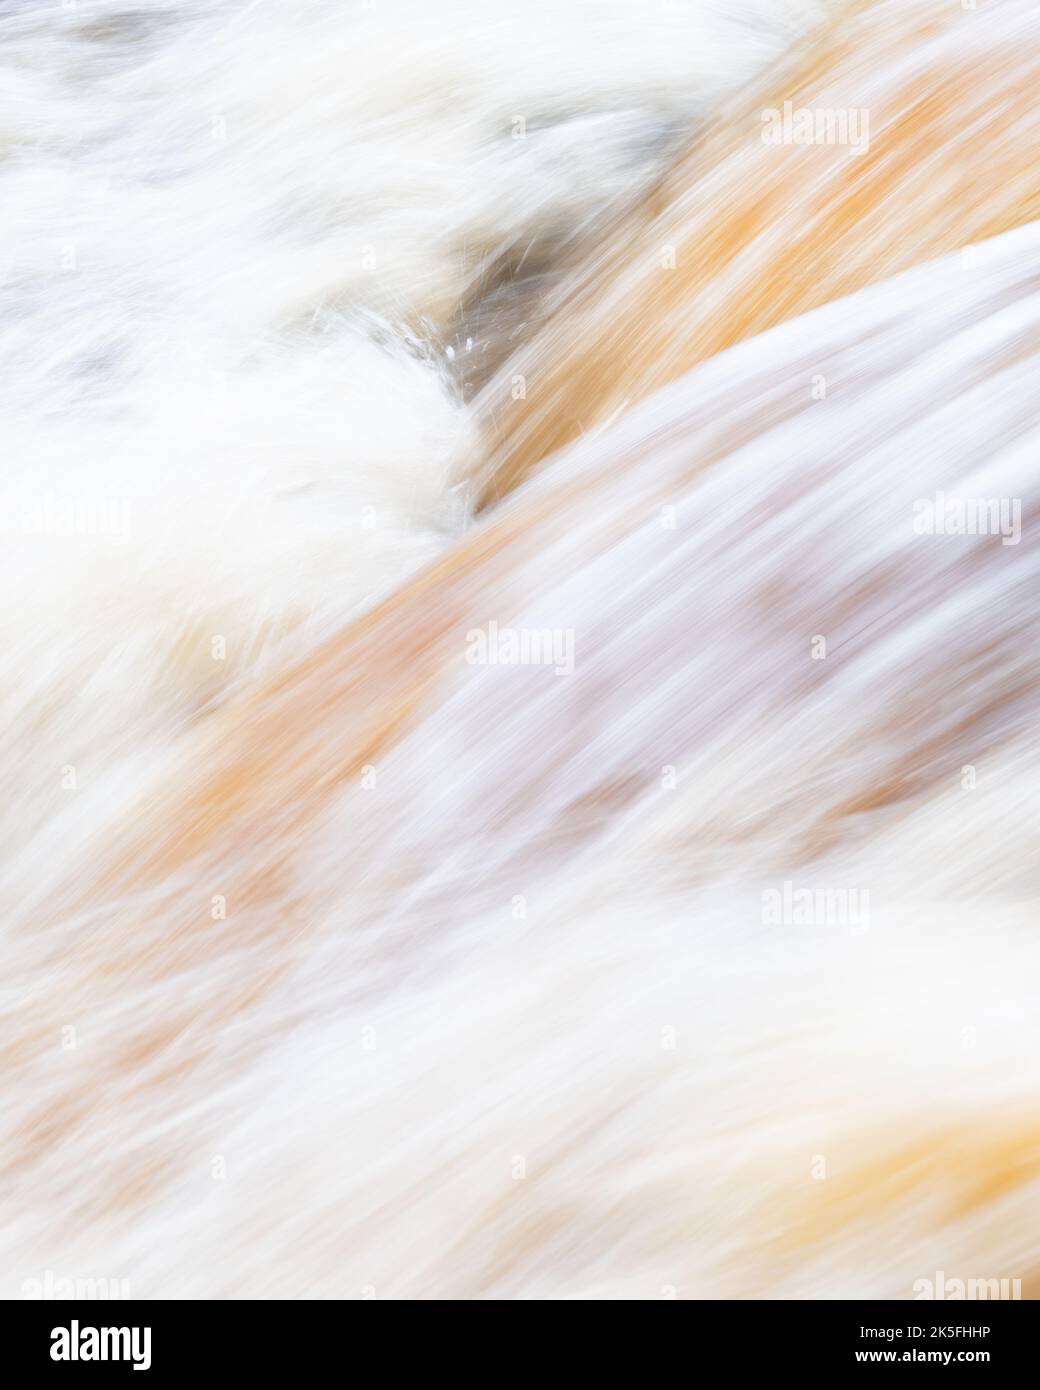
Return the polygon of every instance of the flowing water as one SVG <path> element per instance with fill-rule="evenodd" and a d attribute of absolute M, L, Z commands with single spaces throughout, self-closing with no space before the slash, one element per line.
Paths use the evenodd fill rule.
<path fill-rule="evenodd" d="M 45 1275 L 129 1282 L 134 1296 L 419 1298 L 903 1297 L 932 1276 L 1035 1280 L 1040 1113 L 1036 1066 L 1037 552 L 1033 520 L 1039 428 L 1040 272 L 1033 81 L 1040 68 L 1040 19 L 1020 0 L 970 10 L 929 0 L 847 4 L 260 4 L 10 6 L 0 21 L 4 487 L 3 818 L 5 935 L 3 1293 L 29 1293 Z M 853 141 L 766 142 L 761 131 L 782 105 L 869 113 Z"/>

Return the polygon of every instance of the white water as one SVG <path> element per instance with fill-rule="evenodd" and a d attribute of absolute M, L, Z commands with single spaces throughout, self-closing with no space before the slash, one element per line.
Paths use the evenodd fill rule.
<path fill-rule="evenodd" d="M 451 464 L 478 444 L 460 389 L 464 349 L 498 359 L 492 328 L 522 341 L 526 293 L 488 317 L 480 297 L 532 247 L 539 287 L 553 282 L 616 200 L 634 198 L 697 122 L 809 22 L 809 5 L 467 5 L 155 7 L 128 21 L 115 6 L 19 7 L 0 32 L 15 100 L 4 105 L 4 498 L 2 696 L 10 1026 L 3 1039 L 11 1136 L 3 1151 L 3 1293 L 45 1274 L 130 1280 L 134 1296 L 553 1297 L 906 1297 L 919 1276 L 1027 1277 L 1036 1264 L 1035 982 L 1036 548 L 1033 532 L 1040 240 L 1033 224 L 804 316 L 710 360 L 562 457 L 473 532 Z M 941 490 L 1024 499 L 1022 541 L 914 534 L 914 500 Z M 466 665 L 465 633 L 488 623 L 574 632 L 575 671 Z M 870 930 L 766 926 L 761 894 L 789 882 L 870 892 Z M 93 534 L 69 534 L 68 517 L 102 517 Z M 350 621 L 392 592 L 368 629 Z"/>
<path fill-rule="evenodd" d="M 11 788 L 0 833 L 15 840 L 68 809 L 59 769 L 76 765 L 83 790 L 152 755 L 237 683 L 313 644 L 441 549 L 464 525 L 467 504 L 448 485 L 449 459 L 466 451 L 470 425 L 451 379 L 450 340 L 467 329 L 458 309 L 491 260 L 516 260 L 543 241 L 545 256 L 620 196 L 631 197 L 721 96 L 782 49 L 812 5 L 664 6 L 648 17 L 632 4 L 428 3 L 126 4 L 80 0 L 74 6 L 20 4 L 0 18 L 0 200 L 2 434 L 2 584 L 8 595 L 0 667 L 4 783 Z M 212 638 L 225 638 L 226 660 L 213 662 Z"/>

